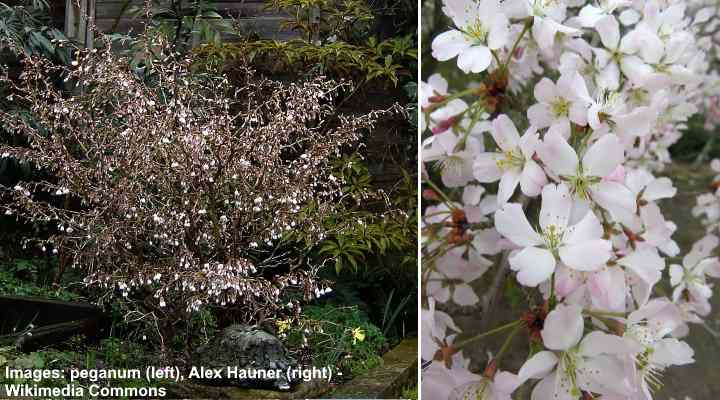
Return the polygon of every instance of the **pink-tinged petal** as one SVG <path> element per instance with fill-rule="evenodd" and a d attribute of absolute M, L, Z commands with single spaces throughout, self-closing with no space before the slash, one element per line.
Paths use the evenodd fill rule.
<path fill-rule="evenodd" d="M 437 94 L 443 95 L 447 94 L 448 87 L 448 83 L 446 79 L 436 72 L 429 77 L 427 82 Z"/>
<path fill-rule="evenodd" d="M 658 282 L 661 276 L 661 271 L 665 266 L 665 262 L 657 253 L 654 249 L 644 248 L 633 252 L 618 260 L 617 263 L 627 268 L 637 274 L 643 281 L 651 286 Z"/>
<path fill-rule="evenodd" d="M 495 225 L 498 232 L 519 246 L 534 246 L 542 243 L 542 239 L 538 233 L 532 228 L 520 204 L 515 203 L 511 203 L 505 205 L 495 213 Z"/>
<path fill-rule="evenodd" d="M 555 294 L 561 298 L 564 298 L 568 296 L 572 293 L 582 284 L 581 273 L 567 267 L 562 264 L 557 266 L 555 273 Z"/>
<path fill-rule="evenodd" d="M 551 125 L 545 135 L 546 139 L 550 135 L 558 135 L 567 141 L 571 134 L 571 128 L 570 124 L 566 121 L 557 121 Z M 541 142 L 536 149 L 543 143 Z"/>
<path fill-rule="evenodd" d="M 580 101 L 575 101 L 571 103 L 569 111 L 568 119 L 578 126 L 586 126 L 588 123 L 587 112 L 588 114 L 588 106 Z"/>
<path fill-rule="evenodd" d="M 615 50 L 618 48 L 620 40 L 620 28 L 618 22 L 613 15 L 608 15 L 598 20 L 595 27 L 599 34 L 604 47 L 610 50 Z"/>
<path fill-rule="evenodd" d="M 495 13 L 495 18 L 492 22 L 488 36 L 488 46 L 492 49 L 499 49 L 507 44 L 510 32 L 509 31 L 509 22 L 506 16 L 500 12 Z"/>
<path fill-rule="evenodd" d="M 579 244 L 587 241 L 601 238 L 604 232 L 600 222 L 592 211 L 588 211 L 582 219 L 576 224 L 567 229 L 562 241 L 566 244 L 571 245 Z"/>
<path fill-rule="evenodd" d="M 651 362 L 666 366 L 675 365 L 686 365 L 694 362 L 694 350 L 686 343 L 673 338 L 666 338 L 660 340 L 655 346 L 655 350 L 650 357 Z"/>
<path fill-rule="evenodd" d="M 612 254 L 612 246 L 609 241 L 601 239 L 596 239 L 577 244 L 562 246 L 559 250 L 559 254 L 560 258 L 567 266 L 580 271 L 591 271 L 596 270 L 604 265 L 610 258 Z"/>
<path fill-rule="evenodd" d="M 545 165 L 549 167 L 552 172 L 559 176 L 566 175 L 576 175 L 578 163 L 578 158 L 574 149 L 568 144 L 566 140 L 555 131 L 546 134 L 542 145 L 538 147 L 538 155 Z"/>
<path fill-rule="evenodd" d="M 626 308 L 627 288 L 625 271 L 621 268 L 604 268 L 590 275 L 587 282 L 587 286 L 590 296 L 593 308 L 604 311 L 615 312 L 625 312 Z"/>
<path fill-rule="evenodd" d="M 597 83 L 598 87 L 601 87 L 609 90 L 614 91 L 618 89 L 620 84 L 620 70 L 619 65 L 615 62 L 609 62 L 606 66 L 602 68 L 597 76 Z"/>
<path fill-rule="evenodd" d="M 633 82 L 639 85 L 643 83 L 647 76 L 648 76 L 654 72 L 653 68 L 637 56 L 627 56 L 627 55 L 622 58 L 620 65 L 621 70 L 625 76 L 626 76 Z"/>
<path fill-rule="evenodd" d="M 592 199 L 599 205 L 610 212 L 614 216 L 627 216 L 627 214 L 635 214 L 637 205 L 634 194 L 625 186 L 616 182 L 608 181 L 602 181 L 590 187 L 591 191 Z"/>
<path fill-rule="evenodd" d="M 470 42 L 468 41 L 463 33 L 457 30 L 451 30 L 441 33 L 440 35 L 436 36 L 432 43 L 432 56 L 440 61 L 446 61 L 455 57 L 470 47 Z"/>
<path fill-rule="evenodd" d="M 527 111 L 527 116 L 531 124 L 535 127 L 540 129 L 548 127 L 552 124 L 554 119 L 548 104 L 546 103 L 538 103 L 529 107 Z"/>
<path fill-rule="evenodd" d="M 518 147 L 520 140 L 520 136 L 514 124 L 507 115 L 501 114 L 492 121 L 492 128 L 491 134 L 499 147 L 504 151 L 511 151 Z"/>
<path fill-rule="evenodd" d="M 558 357 L 552 351 L 541 351 L 533 356 L 525 362 L 518 372 L 518 376 L 523 383 L 529 379 L 539 379 L 544 377 L 551 373 L 559 361 Z"/>
<path fill-rule="evenodd" d="M 501 237 L 495 228 L 489 228 L 474 232 L 472 243 L 475 251 L 481 254 L 493 255 L 499 253 L 502 249 L 499 245 Z"/>
<path fill-rule="evenodd" d="M 594 357 L 601 354 L 621 354 L 638 353 L 643 351 L 644 347 L 636 342 L 625 339 L 622 337 L 605 333 L 601 331 L 593 331 L 586 335 L 581 342 L 579 348 L 579 354 L 586 357 Z"/>
<path fill-rule="evenodd" d="M 647 135 L 656 120 L 656 112 L 649 107 L 637 107 L 628 114 L 612 116 L 615 123 L 614 129 L 617 134 L 623 136 L 636 136 L 643 137 Z"/>
<path fill-rule="evenodd" d="M 501 177 L 498 189 L 498 193 L 497 197 L 498 205 L 501 206 L 507 202 L 511 198 L 514 193 L 517 186 L 520 180 L 521 171 L 517 168 L 513 167 L 505 171 Z"/>
<path fill-rule="evenodd" d="M 588 123 L 591 128 L 595 130 L 599 129 L 603 126 L 603 122 L 600 121 L 600 113 L 602 109 L 601 105 L 596 103 L 592 103 L 588 110 Z M 565 136 L 566 140 L 570 135 Z"/>
<path fill-rule="evenodd" d="M 530 197 L 534 197 L 540 194 L 543 188 L 547 183 L 547 178 L 544 171 L 536 162 L 531 159 L 526 161 L 520 179 L 520 186 L 523 194 Z"/>
<path fill-rule="evenodd" d="M 461 284 L 454 287 L 453 297 L 453 301 L 457 304 L 461 306 L 467 306 L 472 305 L 478 303 L 479 299 L 472 288 L 466 284 Z"/>
<path fill-rule="evenodd" d="M 673 185 L 672 181 L 666 177 L 661 177 L 650 182 L 645 189 L 643 193 L 643 199 L 650 201 L 654 201 L 660 199 L 673 197 L 677 193 L 677 189 Z"/>
<path fill-rule="evenodd" d="M 643 169 L 631 169 L 626 175 L 625 184 L 632 192 L 638 194 L 651 182 L 655 179 L 647 170 Z"/>
<path fill-rule="evenodd" d="M 463 190 L 462 200 L 463 204 L 470 205 L 476 205 L 481 201 L 482 196 L 485 192 L 485 188 L 480 185 L 467 185 Z"/>
<path fill-rule="evenodd" d="M 672 286 L 676 286 L 680 284 L 684 275 L 684 270 L 681 266 L 676 264 L 672 264 L 669 268 L 670 282 Z"/>
<path fill-rule="evenodd" d="M 613 357 L 605 355 L 600 355 L 589 358 L 583 358 L 578 361 L 577 370 L 577 380 L 579 389 L 591 392 L 601 394 L 603 399 L 607 399 L 611 394 L 627 396 L 633 392 L 634 388 L 626 381 L 627 377 L 623 362 L 617 357 Z"/>
<path fill-rule="evenodd" d="M 535 99 L 539 102 L 548 103 L 552 102 L 557 97 L 562 95 L 557 89 L 555 84 L 548 78 L 544 77 L 537 83 L 534 89 L 534 95 Z"/>
<path fill-rule="evenodd" d="M 426 289 L 427 289 L 428 296 L 434 299 L 440 303 L 446 303 L 450 298 L 450 291 L 448 287 L 443 285 L 443 277 L 439 274 L 431 274 L 431 279 L 427 283 Z"/>
<path fill-rule="evenodd" d="M 539 221 L 540 227 L 545 231 L 549 226 L 553 225 L 559 228 L 563 229 L 567 227 L 570 216 L 572 205 L 572 200 L 567 185 L 563 183 L 558 185 L 552 184 L 546 185 L 542 191 L 542 200 Z"/>
<path fill-rule="evenodd" d="M 592 100 L 589 94 L 585 80 L 576 70 L 570 73 L 561 75 L 557 83 L 557 89 L 560 93 L 562 97 L 586 104 L 590 104 Z"/>
<path fill-rule="evenodd" d="M 523 155 L 526 159 L 532 158 L 541 143 L 540 136 L 535 127 L 531 126 L 526 131 L 520 139 L 519 146 Z"/>
<path fill-rule="evenodd" d="M 533 37 L 541 50 L 547 49 L 553 46 L 556 32 L 557 34 L 557 28 L 556 24 L 551 23 L 550 18 L 535 18 L 532 28 Z"/>
<path fill-rule="evenodd" d="M 576 400 L 576 397 L 571 395 L 567 389 L 566 385 L 561 385 L 559 381 L 558 373 L 554 372 L 543 379 L 534 387 L 531 396 L 531 400 Z"/>
<path fill-rule="evenodd" d="M 610 181 L 622 184 L 625 183 L 625 169 L 622 164 L 620 164 L 608 175 L 603 178 L 603 180 L 608 181 Z"/>
<path fill-rule="evenodd" d="M 553 350 L 564 351 L 578 344 L 583 336 L 584 323 L 581 308 L 575 305 L 569 305 L 559 304 L 556 308 L 547 315 L 541 335 L 546 348 Z"/>
<path fill-rule="evenodd" d="M 500 154 L 487 152 L 476 155 L 473 164 L 473 175 L 475 179 L 482 183 L 487 183 L 494 182 L 500 179 L 503 173 L 501 169 L 498 167 L 497 160 L 504 156 Z"/>
<path fill-rule="evenodd" d="M 706 259 L 701 262 L 702 268 L 706 275 L 715 278 L 720 278 L 720 260 L 717 256 L 712 258 Z"/>
<path fill-rule="evenodd" d="M 610 174 L 625 160 L 624 147 L 617 136 L 612 134 L 608 134 L 601 137 L 594 143 L 590 147 L 585 154 L 582 161 L 584 169 L 584 173 L 591 176 L 604 177 Z"/>
<path fill-rule="evenodd" d="M 720 239 L 716 236 L 711 234 L 706 236 L 694 243 L 691 249 L 683 259 L 683 265 L 689 269 L 696 265 L 703 259 L 709 256 L 714 249 L 720 244 Z"/>
<path fill-rule="evenodd" d="M 552 254 L 547 250 L 534 247 L 528 247 L 510 256 L 509 261 L 512 270 L 518 271 L 517 278 L 518 282 L 525 286 L 534 287 L 550 278 L 556 266 L 556 261 Z"/>
<path fill-rule="evenodd" d="M 491 52 L 487 47 L 481 46 L 473 46 L 461 52 L 458 57 L 457 64 L 459 69 L 466 73 L 477 73 L 485 71 L 490 65 L 492 61 L 492 56 Z"/>
<path fill-rule="evenodd" d="M 522 382 L 518 375 L 505 371 L 501 371 L 495 374 L 494 381 L 494 389 L 503 395 L 507 395 L 507 397 L 502 397 L 502 399 L 510 399 L 509 395 L 513 393 L 522 383 Z"/>

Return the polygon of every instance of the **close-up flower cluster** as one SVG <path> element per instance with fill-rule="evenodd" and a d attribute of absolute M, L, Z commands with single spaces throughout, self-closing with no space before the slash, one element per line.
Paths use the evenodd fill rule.
<path fill-rule="evenodd" d="M 422 319 L 423 399 L 493 399 L 530 398 L 537 400 L 574 399 L 651 399 L 663 390 L 665 370 L 694 363 L 695 352 L 684 339 L 711 314 L 712 281 L 720 276 L 717 254 L 720 213 L 717 184 L 699 198 L 693 214 L 702 217 L 708 233 L 686 249 L 674 240 L 678 226 L 659 205 L 673 202 L 679 191 L 672 173 L 667 172 L 672 161 L 670 148 L 686 134 L 689 118 L 701 115 L 709 132 L 720 124 L 718 104 L 718 3 L 710 1 L 632 0 L 587 1 L 583 0 L 443 0 L 441 11 L 451 25 L 437 24 L 438 34 L 428 39 L 433 66 L 420 86 L 423 190 L 422 243 Z M 505 316 L 506 324 L 482 326 L 482 331 L 467 332 L 457 321 L 471 312 L 490 313 L 499 289 L 514 287 L 526 301 L 526 312 Z M 480 341 L 505 334 L 505 340 L 483 360 L 471 359 L 466 350 Z M 524 332 L 529 351 L 515 370 L 505 360 Z M 713 169 L 720 172 L 720 161 L 714 160 Z"/>

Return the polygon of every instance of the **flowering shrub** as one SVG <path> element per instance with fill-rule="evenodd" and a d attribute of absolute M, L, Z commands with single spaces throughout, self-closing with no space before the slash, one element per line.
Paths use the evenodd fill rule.
<path fill-rule="evenodd" d="M 224 76 L 190 72 L 191 59 L 178 58 L 162 46 L 152 69 L 142 72 L 130 67 L 129 60 L 112 54 L 108 48 L 80 53 L 71 67 L 56 67 L 40 59 L 28 59 L 20 82 L 5 82 L 13 87 L 12 100 L 27 107 L 34 119 L 3 111 L 0 121 L 15 134 L 27 139 L 28 147 L 2 147 L 0 154 L 28 162 L 51 173 L 54 179 L 40 182 L 25 181 L 12 188 L 2 188 L 4 213 L 58 227 L 52 236 L 26 241 L 60 257 L 61 265 L 85 270 L 85 284 L 111 294 L 140 299 L 149 307 L 162 313 L 177 309 L 190 312 L 206 305 L 227 306 L 242 305 L 243 316 L 269 315 L 284 307 L 297 310 L 298 300 L 289 303 L 284 295 L 288 290 L 302 294 L 293 298 L 312 299 L 330 290 L 314 276 L 319 266 L 307 266 L 277 250 L 284 233 L 302 228 L 307 238 L 323 238 L 322 220 L 333 208 L 344 182 L 331 174 L 331 162 L 345 147 L 354 145 L 364 130 L 372 126 L 376 114 L 350 117 L 337 113 L 332 100 L 345 86 L 320 79 L 288 84 L 255 77 L 251 70 L 243 70 L 245 78 L 241 85 L 231 86 Z M 72 95 L 57 89 L 52 80 L 58 76 L 73 86 Z"/>
<path fill-rule="evenodd" d="M 657 201 L 674 197 L 677 191 L 671 179 L 659 175 L 670 160 L 668 149 L 682 134 L 688 117 L 705 108 L 713 119 L 713 96 L 717 96 L 717 2 L 645 1 L 444 0 L 442 10 L 452 21 L 451 27 L 432 39 L 432 55 L 481 81 L 455 90 L 441 74 L 433 74 L 420 86 L 421 127 L 427 137 L 422 146 L 424 188 L 422 358 L 429 361 L 424 372 L 423 397 L 435 399 L 508 399 L 523 384 L 532 385 L 532 399 L 649 399 L 662 385 L 662 372 L 668 367 L 693 363 L 694 351 L 681 338 L 689 333 L 688 323 L 699 323 L 710 311 L 711 285 L 707 279 L 720 277 L 720 261 L 712 255 L 719 238 L 708 234 L 668 270 L 671 296 L 658 292 L 668 259 L 682 255 L 672 236 L 677 226 L 664 218 Z M 508 270 L 529 296 L 530 309 L 510 323 L 456 341 L 461 330 L 443 305 L 475 306 L 487 313 Z M 463 348 L 474 341 L 507 331 L 505 343 L 489 360 L 481 375 L 469 370 Z M 532 351 L 519 371 L 508 372 L 502 358 L 519 331 L 526 330 Z M 717 229 L 720 213 L 717 201 L 696 211 L 707 215 L 709 228 Z M 493 273 L 483 299 L 475 291 L 482 276 Z"/>

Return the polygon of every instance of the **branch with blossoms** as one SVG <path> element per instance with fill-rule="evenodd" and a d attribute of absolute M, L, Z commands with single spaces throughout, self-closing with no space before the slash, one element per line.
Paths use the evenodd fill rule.
<path fill-rule="evenodd" d="M 658 203 L 678 193 L 670 177 L 660 175 L 670 160 L 669 147 L 681 137 L 688 118 L 702 110 L 710 92 L 718 94 L 718 86 L 706 84 L 716 75 L 715 51 L 707 32 L 716 22 L 711 12 L 717 5 L 700 6 L 665 0 L 632 1 L 445 0 L 442 9 L 452 23 L 450 29 L 432 38 L 432 57 L 451 64 L 476 83 L 454 89 L 441 74 L 433 74 L 421 83 L 423 184 L 422 319 L 423 397 L 435 399 L 509 399 L 520 386 L 531 387 L 533 400 L 570 399 L 648 399 L 663 386 L 662 374 L 667 368 L 693 363 L 694 351 L 682 338 L 690 332 L 688 323 L 699 323 L 709 313 L 710 279 L 720 277 L 720 261 L 711 255 L 719 240 L 710 234 L 699 241 L 682 257 L 682 264 L 666 265 L 682 251 L 672 237 L 677 226 L 665 217 Z M 505 259 L 511 275 L 528 293 L 528 310 L 508 323 L 479 332 L 462 332 L 445 305 L 469 307 L 486 304 L 475 291 L 485 274 L 500 274 L 484 281 L 503 282 Z M 506 337 L 483 371 L 470 370 L 464 349 L 493 335 Z M 510 372 L 502 356 L 522 338 L 531 344 L 531 353 L 518 371 Z M 523 97 L 531 91 L 531 104 L 524 106 Z"/>

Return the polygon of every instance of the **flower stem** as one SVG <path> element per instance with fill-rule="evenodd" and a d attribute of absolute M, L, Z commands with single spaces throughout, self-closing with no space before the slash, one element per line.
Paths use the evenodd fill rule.
<path fill-rule="evenodd" d="M 505 62 L 502 67 L 506 69 L 509 65 L 513 55 L 519 43 L 532 26 L 534 21 L 533 17 L 529 17 L 525 22 L 523 29 L 514 43 L 511 50 L 508 54 L 508 56 Z"/>
<path fill-rule="evenodd" d="M 485 337 L 507 330 L 511 328 L 519 328 L 522 321 L 521 320 L 517 320 L 512 322 L 490 330 L 454 344 L 453 345 L 454 348 L 459 349 L 468 344 L 476 341 Z"/>
<path fill-rule="evenodd" d="M 430 186 L 435 192 L 441 196 L 443 200 L 451 210 L 456 208 L 453 204 L 453 203 L 445 193 L 436 185 L 429 179 L 424 180 L 424 182 Z"/>
<path fill-rule="evenodd" d="M 521 325 L 519 324 L 518 323 L 515 327 L 507 337 L 497 354 L 494 358 L 496 364 L 499 364 L 500 360 L 507 350 L 516 334 L 520 331 Z"/>

